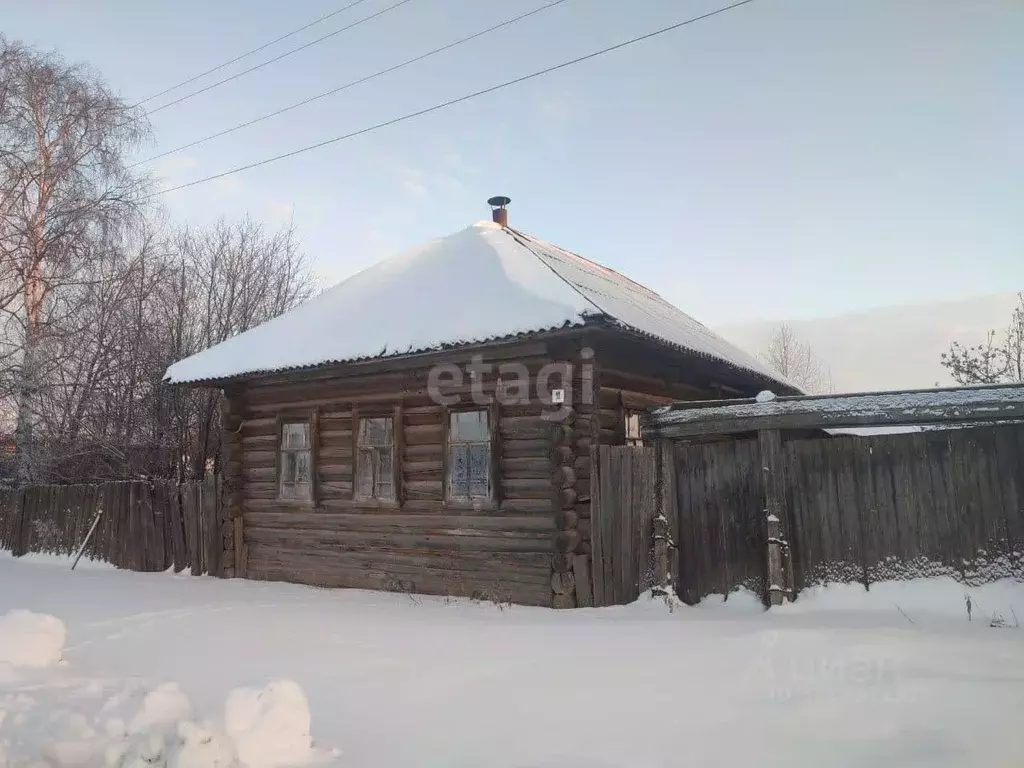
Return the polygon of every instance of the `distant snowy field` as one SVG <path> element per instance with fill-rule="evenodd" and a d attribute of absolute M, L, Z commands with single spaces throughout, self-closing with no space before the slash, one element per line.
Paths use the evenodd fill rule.
<path fill-rule="evenodd" d="M 664 604 L 647 599 L 624 608 L 563 612 L 409 596 L 119 571 L 89 564 L 70 574 L 66 562 L 34 557 L 17 561 L 0 552 L 0 767 L 27 766 L 271 766 L 323 764 L 368 768 L 416 766 L 530 768 L 649 768 L 687 765 L 902 766 L 1020 765 L 1024 759 L 1024 629 L 989 627 L 992 617 L 1024 621 L 1024 585 L 1001 583 L 971 591 L 973 621 L 967 621 L 963 587 L 944 580 L 880 585 L 867 594 L 858 586 L 831 587 L 808 594 L 795 604 L 765 615 L 746 594 L 669 613 Z"/>

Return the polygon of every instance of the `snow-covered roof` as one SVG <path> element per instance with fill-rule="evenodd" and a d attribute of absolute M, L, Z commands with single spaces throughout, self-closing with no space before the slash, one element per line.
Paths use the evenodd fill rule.
<path fill-rule="evenodd" d="M 328 364 L 397 356 L 583 325 L 598 319 L 792 388 L 791 384 L 765 364 L 726 341 L 652 291 L 607 268 L 521 232 L 487 221 L 403 252 L 357 274 L 282 315 L 170 366 L 164 378 L 172 383 L 218 380 Z"/>

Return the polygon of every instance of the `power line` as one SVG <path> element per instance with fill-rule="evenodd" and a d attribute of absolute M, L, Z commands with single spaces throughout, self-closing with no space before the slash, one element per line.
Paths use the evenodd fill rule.
<path fill-rule="evenodd" d="M 726 12 L 754 2 L 754 0 L 739 0 L 731 4 L 703 14 L 573 59 L 505 82 L 364 128 L 272 157 L 146 195 L 141 200 L 191 187 L 298 155 L 440 110 L 586 61 Z"/>
<path fill-rule="evenodd" d="M 566 2 L 566 0 L 554 0 L 545 5 L 433 50 L 398 64 L 358 79 L 269 113 L 167 151 L 137 162 L 128 167 L 134 167 L 189 149 L 296 109 L 418 62 L 463 44 Z"/>
<path fill-rule="evenodd" d="M 399 0 L 399 1 L 373 14 L 295 48 L 289 50 L 273 58 L 185 95 L 148 111 L 146 115 L 151 115 L 187 100 L 272 64 L 371 20 L 383 15 L 404 5 L 412 0 Z"/>
<path fill-rule="evenodd" d="M 309 28 L 325 21 L 365 1 L 366 0 L 354 0 L 354 1 L 336 10 L 318 18 L 302 26 L 255 48 L 241 54 L 210 69 L 189 78 L 133 104 L 131 108 L 138 107 L 145 103 L 209 75 L 289 38 Z"/>

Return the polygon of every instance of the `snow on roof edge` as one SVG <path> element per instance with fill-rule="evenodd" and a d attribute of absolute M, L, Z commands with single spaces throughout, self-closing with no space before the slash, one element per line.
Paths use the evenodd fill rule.
<path fill-rule="evenodd" d="M 161 382 L 172 385 L 201 384 L 213 384 L 221 382 L 230 382 L 291 372 L 310 371 L 336 365 L 382 361 L 484 345 L 514 341 L 549 333 L 586 326 L 590 318 L 583 322 L 569 323 L 560 326 L 544 327 L 504 335 L 392 352 L 383 355 L 351 357 L 344 359 L 328 359 L 304 365 L 295 365 L 272 368 L 254 369 L 223 376 L 204 378 L 187 378 L 175 379 L 169 375 L 176 364 L 169 366 Z"/>
<path fill-rule="evenodd" d="M 171 385 L 210 385 L 222 382 L 233 382 L 273 375 L 316 370 L 336 365 L 384 361 L 476 346 L 513 341 L 559 331 L 598 325 L 602 323 L 615 326 L 629 333 L 654 341 L 672 349 L 700 358 L 714 361 L 741 373 L 788 386 L 799 392 L 797 387 L 783 380 L 771 379 L 761 372 L 748 369 L 705 352 L 695 350 L 633 327 L 610 316 L 594 313 L 579 323 L 567 323 L 561 326 L 535 329 L 511 334 L 461 342 L 392 352 L 383 355 L 354 357 L 343 359 L 327 359 L 307 365 L 254 369 L 223 376 L 203 378 L 174 378 L 169 374 L 174 365 L 169 366 L 161 382 Z"/>

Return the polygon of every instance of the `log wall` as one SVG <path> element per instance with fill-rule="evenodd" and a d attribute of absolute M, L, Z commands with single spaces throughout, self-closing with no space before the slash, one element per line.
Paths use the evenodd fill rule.
<path fill-rule="evenodd" d="M 531 374 L 530 403 L 489 405 L 495 447 L 492 474 L 494 498 L 486 503 L 445 499 L 446 417 L 453 408 L 474 407 L 468 374 L 462 387 L 446 386 L 443 394 L 460 402 L 441 405 L 428 392 L 429 367 L 420 367 L 302 381 L 280 378 L 251 383 L 232 398 L 239 413 L 237 451 L 231 450 L 225 466 L 239 462 L 238 525 L 224 525 L 224 543 L 237 574 L 256 579 L 283 580 L 322 585 L 459 595 L 537 605 L 552 605 L 552 594 L 565 594 L 565 578 L 552 578 L 553 554 L 574 554 L 578 548 L 576 494 L 574 414 L 558 424 L 550 419 L 551 405 L 535 398 L 536 374 L 553 360 L 542 344 L 504 351 L 505 358 L 525 365 Z M 392 415 L 395 419 L 396 500 L 361 500 L 354 497 L 354 437 L 360 415 Z M 306 414 L 313 422 L 316 483 L 314 502 L 279 501 L 276 491 L 278 420 Z M 477 389 L 493 401 L 500 371 L 479 375 Z M 571 445 L 571 455 L 556 450 L 564 443 Z"/>

